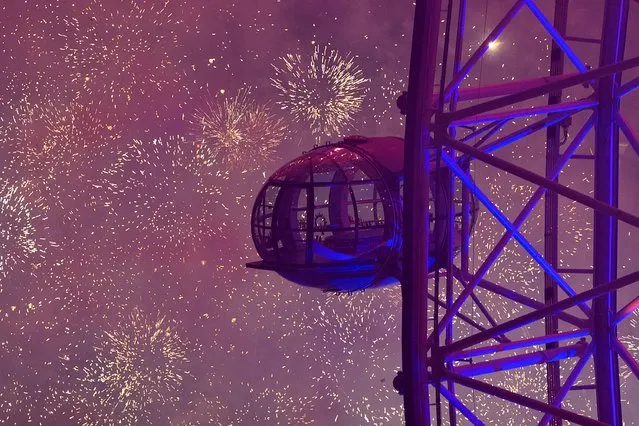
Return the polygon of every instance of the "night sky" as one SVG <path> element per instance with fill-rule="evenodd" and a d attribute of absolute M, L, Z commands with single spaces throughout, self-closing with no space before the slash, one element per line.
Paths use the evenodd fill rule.
<path fill-rule="evenodd" d="M 274 424 L 401 425 L 402 399 L 391 386 L 401 362 L 400 339 L 401 298 L 398 286 L 339 296 L 299 287 L 270 272 L 250 270 L 243 265 L 258 258 L 249 233 L 252 203 L 263 183 L 278 167 L 319 143 L 354 134 L 403 136 L 403 120 L 394 102 L 406 88 L 414 7 L 411 1 L 371 0 L 146 1 L 120 0 L 35 1 L 0 1 L 0 423 L 10 425 L 260 425 Z M 550 40 L 542 28 L 525 9 L 463 83 L 475 86 L 548 75 Z M 592 211 L 563 199 L 560 205 L 562 266 L 589 267 L 592 247 Z M 487 276 L 543 302 L 543 272 L 519 245 L 510 243 Z M 483 165 L 475 165 L 472 176 L 511 220 L 536 187 Z M 462 388 L 459 396 L 489 424 L 533 424 L 535 413 Z M 463 57 L 468 58 L 514 0 L 471 1 Z M 545 368 L 537 365 L 481 379 L 536 398 L 545 399 Z M 583 37 L 600 37 L 601 0 L 574 0 L 569 31 Z M 472 269 L 479 266 L 504 230 L 482 210 L 471 246 Z M 544 133 L 540 133 L 497 154 L 543 173 Z M 636 191 L 639 164 L 623 140 L 621 207 L 639 213 Z M 620 275 L 637 270 L 636 230 L 620 226 Z M 561 182 L 587 193 L 592 190 L 592 163 L 573 161 L 562 175 Z M 629 403 L 639 395 L 637 379 L 622 365 L 622 391 L 627 426 L 639 424 L 639 408 Z M 500 322 L 529 311 L 478 289 L 479 296 Z M 541 204 L 521 230 L 539 250 L 543 250 L 543 208 Z M 638 314 L 621 325 L 619 336 L 639 361 Z M 587 398 L 573 392 L 565 405 L 592 416 L 594 395 L 586 390 Z M 624 97 L 621 110 L 638 132 L 639 94 Z M 597 47 L 578 45 L 574 49 L 588 63 L 597 66 Z M 629 30 L 626 58 L 639 55 L 635 31 Z M 590 95 L 592 89 L 577 87 L 565 92 L 569 100 Z M 496 138 L 532 122 L 524 119 L 507 124 Z M 632 3 L 629 29 L 639 25 L 639 5 Z M 589 115 L 580 112 L 573 120 L 571 138 Z M 570 276 L 579 290 L 591 286 L 589 279 Z M 552 17 L 551 1 L 538 1 L 543 10 Z M 580 149 L 585 154 L 592 148 L 592 134 Z M 479 321 L 484 318 L 470 306 L 465 312 Z M 520 330 L 529 338 L 543 328 Z M 591 366 L 578 383 L 588 384 Z M 575 360 L 568 360 L 561 371 L 569 371 Z"/>

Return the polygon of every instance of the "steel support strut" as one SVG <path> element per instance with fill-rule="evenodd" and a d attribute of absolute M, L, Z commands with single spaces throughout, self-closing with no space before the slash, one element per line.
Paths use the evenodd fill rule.
<path fill-rule="evenodd" d="M 405 138 L 406 144 L 404 155 L 404 208 L 402 300 L 402 359 L 405 418 L 407 426 L 420 426 L 430 424 L 430 409 L 428 391 L 428 373 L 426 369 L 427 299 L 428 204 L 423 195 L 423 188 L 429 188 L 429 149 L 431 145 L 431 119 L 433 112 L 432 100 L 437 59 L 437 45 L 441 0 L 417 0 L 415 12 L 408 92 L 408 100 Z"/>
<path fill-rule="evenodd" d="M 549 191 L 545 193 L 544 229 L 544 255 L 550 266 L 556 269 L 559 265 L 559 200 L 557 192 Z M 546 177 L 551 178 L 553 169 L 558 162 L 560 155 L 561 133 L 560 122 L 547 129 L 546 160 Z M 547 383 L 547 397 L 548 403 L 557 406 L 561 405 L 555 403 L 560 389 L 560 365 L 558 361 L 546 363 Z M 557 0 L 555 5 L 554 28 L 562 39 L 565 35 L 568 21 L 568 0 Z M 550 77 L 562 75 L 564 71 L 564 52 L 554 39 L 551 50 Z M 547 306 L 558 302 L 558 290 L 557 285 L 549 274 L 544 273 L 544 301 Z M 557 316 L 544 317 L 545 335 L 556 335 L 559 331 L 559 321 Z M 548 93 L 548 104 L 553 105 L 562 103 L 562 90 Z M 558 349 L 558 341 L 546 343 L 546 350 Z M 562 424 L 562 420 L 558 417 L 553 417 L 550 421 L 551 426 L 558 426 Z M 558 181 L 558 178 L 552 180 Z"/>
<path fill-rule="evenodd" d="M 615 319 L 616 315 L 616 292 L 609 292 L 593 300 L 593 327 L 594 357 L 597 411 L 599 420 L 614 426 L 620 426 L 622 422 L 618 358 L 614 346 L 616 335 Z M 618 205 L 619 128 L 616 119 L 620 104 L 617 94 L 620 86 L 620 73 L 606 76 L 599 80 L 596 91 L 599 102 L 597 110 L 598 118 L 595 128 L 595 154 L 594 191 L 595 199 L 615 207 Z M 617 219 L 595 210 L 594 214 L 593 261 L 593 285 L 597 287 L 605 285 L 615 280 L 617 275 Z M 603 67 L 615 64 L 623 60 L 629 4 L 629 0 L 607 0 L 605 4 L 599 67 Z"/>

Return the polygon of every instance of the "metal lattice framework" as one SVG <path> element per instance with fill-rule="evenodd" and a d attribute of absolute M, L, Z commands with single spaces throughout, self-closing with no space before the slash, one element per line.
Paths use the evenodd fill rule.
<path fill-rule="evenodd" d="M 639 379 L 639 363 L 617 337 L 617 327 L 639 308 L 639 267 L 618 277 L 618 254 L 619 222 L 639 229 L 639 216 L 619 208 L 619 188 L 633 183 L 619 180 L 620 141 L 629 145 L 628 152 L 639 156 L 639 139 L 628 122 L 630 112 L 620 107 L 623 98 L 639 86 L 639 78 L 623 78 L 639 69 L 639 58 L 624 59 L 629 11 L 639 8 L 629 0 L 592 0 L 600 9 L 591 13 L 601 24 L 601 39 L 567 33 L 566 29 L 584 27 L 570 24 L 570 0 L 553 0 L 554 18 L 546 0 L 511 0 L 506 12 L 481 43 L 466 56 L 467 0 L 417 0 L 407 103 L 404 212 L 402 372 L 407 424 L 493 424 L 504 419 L 484 418 L 462 397 L 465 391 L 479 392 L 537 412 L 538 425 L 559 424 L 565 421 L 586 425 L 622 425 L 619 366 L 621 360 L 631 373 L 629 380 Z M 494 42 L 524 13 L 544 28 L 552 42 L 548 77 L 474 86 L 470 76 Z M 450 172 L 439 185 L 462 183 L 462 249 L 456 257 L 450 241 L 447 267 L 437 271 L 427 271 L 428 230 L 424 218 L 429 207 L 418 189 L 429 186 L 430 170 L 431 159 Z M 592 244 L 585 255 L 592 260 L 586 268 L 569 264 L 571 259 L 561 259 L 561 229 L 558 212 L 561 200 L 572 200 L 590 211 L 593 219 Z M 506 246 L 513 240 L 540 269 L 541 299 L 531 296 L 514 286 L 488 280 L 487 274 Z M 517 178 L 534 189 L 519 213 L 510 217 L 497 207 L 493 194 L 470 176 L 477 163 Z M 536 365 L 545 365 L 544 400 L 497 386 L 484 377 Z M 482 203 L 484 211 L 501 225 L 501 235 L 475 267 L 471 266 L 471 239 L 482 238 L 482 227 L 469 229 L 469 194 Z M 591 162 L 591 188 L 574 188 L 559 177 L 574 161 Z M 513 317 L 499 322 L 478 295 L 479 289 L 520 308 Z M 522 148 L 518 155 L 502 155 L 506 147 L 513 153 L 535 138 L 542 138 L 543 171 L 535 170 L 530 153 Z M 532 237 L 521 230 L 535 208 L 541 211 L 543 233 Z M 566 397 L 579 391 L 579 407 L 565 406 Z M 589 66 L 580 58 L 585 51 L 599 60 Z M 569 119 L 579 130 L 562 138 Z M 476 320 L 467 320 L 471 304 Z M 505 63 L 519 60 L 515 57 L 500 59 Z"/>

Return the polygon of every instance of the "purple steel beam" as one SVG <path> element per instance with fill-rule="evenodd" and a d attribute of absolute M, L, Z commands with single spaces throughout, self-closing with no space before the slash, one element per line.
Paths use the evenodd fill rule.
<path fill-rule="evenodd" d="M 544 200 L 544 255 L 552 268 L 557 269 L 559 265 L 559 205 L 558 194 L 548 190 L 545 195 Z M 546 176 L 551 175 L 556 163 L 560 157 L 561 131 L 559 121 L 555 124 L 547 128 L 546 136 Z M 547 395 L 548 403 L 555 405 L 561 382 L 559 362 L 546 363 Z M 569 0 L 556 0 L 554 11 L 554 26 L 559 37 L 563 38 L 567 29 Z M 564 53 L 563 48 L 557 41 L 553 41 L 551 49 L 550 71 L 551 77 L 564 74 Z M 547 305 L 558 302 L 559 298 L 557 286 L 550 275 L 544 273 L 544 303 Z M 552 335 L 557 334 L 559 330 L 559 321 L 556 315 L 544 318 L 545 335 Z M 548 93 L 548 105 L 562 103 L 562 90 Z M 553 349 L 558 347 L 558 341 L 546 343 L 546 349 Z M 551 426 L 560 426 L 562 423 L 561 419 L 553 418 Z M 558 182 L 558 178 L 553 181 Z"/>
<path fill-rule="evenodd" d="M 432 98 L 436 71 L 439 22 L 441 10 L 441 0 L 416 0 L 411 52 L 405 139 L 404 162 L 405 166 L 403 236 L 403 277 L 401 285 L 402 299 L 402 369 L 405 377 L 404 390 L 405 421 L 407 426 L 424 426 L 430 424 L 430 408 L 428 386 L 428 373 L 425 360 L 428 349 L 423 339 L 427 334 L 428 303 L 427 296 L 427 250 L 429 238 L 428 216 L 428 205 L 423 194 L 423 188 L 429 188 L 430 149 L 432 144 L 430 133 L 431 119 L 433 112 Z"/>
<path fill-rule="evenodd" d="M 565 76 L 543 86 L 531 88 L 515 94 L 505 96 L 475 105 L 449 113 L 441 114 L 445 122 L 450 123 L 464 118 L 465 117 L 472 116 L 495 110 L 532 99 L 552 92 L 603 78 L 610 75 L 634 68 L 639 67 L 639 57 L 635 57 L 612 65 L 605 66 L 583 73 Z"/>
<path fill-rule="evenodd" d="M 616 121 L 623 133 L 627 140 L 634 150 L 638 156 L 639 154 L 639 138 L 634 131 L 629 125 L 623 116 L 617 111 Z"/>
<path fill-rule="evenodd" d="M 493 30 L 455 76 L 453 76 L 452 80 L 445 89 L 444 94 L 444 99 L 449 99 L 454 90 L 456 90 L 470 71 L 484 55 L 488 51 L 490 43 L 495 41 L 505 29 L 506 27 L 523 7 L 525 0 L 518 0 L 515 4 L 506 14 Z"/>
<path fill-rule="evenodd" d="M 616 351 L 626 364 L 631 370 L 635 376 L 638 381 L 639 379 L 639 364 L 632 355 L 622 343 L 616 338 L 615 338 L 613 342 L 613 346 Z"/>
<path fill-rule="evenodd" d="M 614 325 L 617 325 L 631 315 L 633 311 L 639 309 L 639 296 L 638 296 L 621 309 L 617 314 L 614 321 Z"/>
<path fill-rule="evenodd" d="M 462 359 L 493 354 L 512 350 L 536 346 L 552 342 L 557 342 L 565 340 L 581 338 L 590 335 L 590 329 L 582 329 L 578 330 L 559 333 L 552 335 L 546 335 L 518 341 L 489 346 L 480 347 L 464 351 L 449 353 L 443 358 L 447 361 L 454 361 Z"/>
<path fill-rule="evenodd" d="M 593 270 L 590 268 L 558 268 L 559 273 L 576 274 L 592 274 Z"/>
<path fill-rule="evenodd" d="M 483 152 L 491 153 L 521 139 L 522 138 L 559 123 L 568 117 L 572 116 L 576 111 L 571 113 L 557 114 L 547 117 L 523 128 L 518 130 L 487 145 L 482 148 Z"/>
<path fill-rule="evenodd" d="M 493 98 L 519 93 L 524 90 L 542 87 L 547 84 L 560 80 L 567 77 L 572 77 L 580 75 L 580 73 L 571 73 L 558 76 L 552 76 L 526 80 L 522 80 L 491 85 L 459 88 L 458 92 L 457 101 L 469 101 L 487 98 Z M 433 96 L 433 101 L 436 102 L 439 98 L 439 93 L 435 92 Z"/>
<path fill-rule="evenodd" d="M 533 0 L 526 0 L 527 5 L 531 11 L 550 35 L 555 43 L 560 47 L 564 54 L 568 57 L 578 70 L 582 73 L 588 70 L 584 63 L 582 62 L 570 47 L 562 35 L 545 16 L 541 10 L 537 6 Z"/>
<path fill-rule="evenodd" d="M 585 109 L 597 107 L 598 101 L 588 98 L 582 100 L 571 102 L 566 102 L 558 104 L 523 108 L 522 109 L 510 110 L 467 116 L 453 121 L 449 124 L 458 126 L 465 125 L 471 125 L 500 120 L 508 120 L 523 117 L 548 114 L 560 112 L 578 112 Z"/>
<path fill-rule="evenodd" d="M 441 73 L 440 80 L 440 87 L 444 87 L 446 82 L 450 43 L 453 7 L 453 0 L 448 0 L 446 15 L 446 26 L 445 30 Z M 446 242 L 446 265 L 453 265 L 455 245 L 455 203 L 451 202 L 447 207 L 446 212 L 447 235 Z M 446 170 L 442 177 L 440 163 L 438 159 L 437 164 L 437 176 L 442 178 L 437 186 L 436 192 L 441 192 L 441 188 L 447 187 L 450 194 L 455 194 L 455 180 L 453 175 Z M 445 306 L 448 311 L 454 295 L 454 279 L 450 268 L 446 268 L 445 279 Z M 441 425 L 441 381 L 437 381 L 435 385 L 436 411 L 436 422 Z M 459 35 L 457 32 L 455 55 L 453 59 L 453 73 L 458 72 L 460 61 L 460 53 L 461 47 L 458 39 Z M 451 343 L 454 339 L 454 321 L 445 328 L 445 345 Z M 453 404 L 449 404 L 448 409 L 450 426 L 457 426 L 457 414 Z M 439 299 L 439 272 L 436 270 L 435 285 L 435 294 Z M 443 111 L 445 107 L 445 100 L 442 91 L 437 109 Z M 454 92 L 449 105 L 451 111 L 456 109 L 456 93 Z M 448 381 L 447 385 L 450 393 L 455 394 L 455 383 Z M 430 353 L 435 353 L 439 351 L 439 339 Z M 434 318 L 439 318 L 438 305 L 435 305 Z M 453 126 L 450 133 L 453 137 L 457 136 Z M 437 375 L 439 371 L 435 369 L 432 374 Z M 436 194 L 436 199 L 441 199 L 440 194 Z M 435 228 L 435 233 L 438 233 L 439 228 Z M 449 363 L 447 369 L 453 366 Z M 461 16 L 462 22 L 465 17 Z M 454 151 L 451 149 L 452 156 Z"/>
<path fill-rule="evenodd" d="M 464 289 L 457 299 L 443 318 L 440 326 L 444 327 L 452 320 L 454 313 L 458 311 L 495 261 L 515 231 L 508 230 L 503 236 L 479 268 L 470 282 Z M 555 178 L 579 146 L 594 123 L 594 116 L 591 116 L 564 153 L 551 178 Z M 514 227 L 517 228 L 525 221 L 545 192 L 545 188 L 540 187 L 533 195 L 514 222 Z M 435 337 L 431 335 L 428 340 L 430 341 Z M 467 188 L 466 184 L 463 188 Z"/>
<path fill-rule="evenodd" d="M 592 335 L 595 351 L 593 356 L 594 364 L 598 419 L 614 426 L 621 426 L 622 420 L 618 358 L 614 348 L 616 329 L 613 321 L 617 310 L 617 292 L 609 292 L 593 300 Z M 596 200 L 614 207 L 618 206 L 619 162 L 619 127 L 616 122 L 620 101 L 617 94 L 621 79 L 621 73 L 613 73 L 601 79 L 595 90 L 600 104 L 597 109 L 598 120 L 595 127 L 594 196 Z M 593 287 L 597 288 L 617 279 L 618 235 L 618 224 L 616 217 L 607 215 L 600 210 L 595 210 L 593 232 Z M 604 3 L 604 13 L 601 46 L 599 60 L 599 67 L 615 64 L 623 60 L 629 5 L 629 0 L 609 0 Z"/>
<path fill-rule="evenodd" d="M 459 351 L 493 338 L 493 336 L 500 335 L 509 331 L 519 328 L 553 314 L 564 311 L 584 302 L 605 294 L 618 290 L 627 286 L 639 283 L 639 271 L 620 277 L 614 281 L 604 285 L 592 288 L 577 295 L 562 300 L 556 303 L 505 322 L 492 329 L 472 335 L 451 344 L 447 349 L 452 352 Z"/>
<path fill-rule="evenodd" d="M 586 349 L 587 345 L 584 341 L 575 344 L 561 347 L 500 358 L 468 365 L 458 366 L 453 370 L 457 373 L 467 377 L 471 377 L 519 368 L 540 364 L 546 364 L 582 355 Z"/>
<path fill-rule="evenodd" d="M 533 309 L 539 309 L 545 307 L 544 303 L 539 302 L 534 299 L 528 297 L 497 284 L 483 278 L 479 281 L 478 286 L 491 292 L 507 298 L 511 300 Z M 558 318 L 577 327 L 584 328 L 588 327 L 589 322 L 585 320 L 564 312 L 557 314 Z M 459 270 L 454 266 L 457 279 L 461 281 L 463 280 Z M 468 272 L 464 276 L 468 277 Z"/>
<path fill-rule="evenodd" d="M 506 217 L 474 183 L 471 178 L 462 171 L 458 166 L 455 160 L 451 158 L 442 152 L 441 157 L 448 166 L 473 193 L 478 200 L 488 208 L 493 215 L 511 235 L 529 254 L 539 265 L 545 272 L 552 276 L 554 280 L 568 295 L 573 296 L 577 294 L 570 286 L 558 273 L 555 269 L 550 266 L 539 252 L 534 247 L 518 230 L 520 224 L 515 225 L 509 221 Z M 584 304 L 578 305 L 582 311 L 590 316 L 590 309 Z"/>
<path fill-rule="evenodd" d="M 480 420 L 473 414 L 471 410 L 467 407 L 456 397 L 454 393 L 450 391 L 445 387 L 441 385 L 441 393 L 449 402 L 452 405 L 458 410 L 475 426 L 483 426 L 486 424 Z"/>
<path fill-rule="evenodd" d="M 591 342 L 588 346 L 566 380 L 564 384 L 558 391 L 552 404 L 554 407 L 559 407 L 571 389 L 586 365 L 593 351 L 593 346 Z M 546 426 L 551 420 L 553 416 L 549 414 L 545 414 L 539 422 L 539 426 Z"/>
<path fill-rule="evenodd" d="M 461 152 L 465 153 L 486 163 L 541 186 L 554 191 L 567 198 L 571 199 L 600 212 L 629 224 L 635 227 L 639 227 L 639 217 L 633 215 L 594 198 L 590 197 L 570 188 L 554 182 L 542 176 L 538 175 L 523 168 L 477 149 L 458 142 L 450 138 L 440 141 L 440 143 L 450 146 Z"/>
<path fill-rule="evenodd" d="M 607 424 L 551 405 L 489 384 L 451 372 L 445 371 L 444 376 L 462 385 L 482 392 L 532 409 L 538 411 L 551 414 L 580 425 L 589 426 L 609 426 Z"/>

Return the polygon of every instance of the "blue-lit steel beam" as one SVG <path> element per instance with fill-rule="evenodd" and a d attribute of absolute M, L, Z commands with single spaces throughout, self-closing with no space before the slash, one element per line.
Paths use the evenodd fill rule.
<path fill-rule="evenodd" d="M 453 147 L 459 151 L 493 166 L 545 188 L 556 192 L 563 196 L 578 202 L 595 210 L 629 224 L 635 227 L 639 227 L 639 217 L 604 202 L 591 197 L 584 194 L 567 186 L 562 185 L 503 159 L 486 153 L 482 151 L 460 143 L 452 139 L 448 138 L 437 142 Z"/>
<path fill-rule="evenodd" d="M 544 303 L 539 302 L 534 299 L 521 294 L 485 279 L 480 279 L 477 286 L 503 297 L 521 304 L 522 305 L 534 309 L 539 309 L 544 307 Z M 566 312 L 558 313 L 558 318 L 577 327 L 584 328 L 589 326 L 589 321 L 577 317 Z M 467 282 L 469 274 L 461 274 L 459 269 L 453 266 L 456 278 L 461 281 Z"/>
<path fill-rule="evenodd" d="M 456 367 L 454 371 L 458 374 L 468 377 L 472 377 L 482 375 L 540 364 L 545 364 L 558 361 L 569 358 L 580 356 L 584 353 L 588 345 L 584 342 L 580 342 L 575 344 L 567 346 L 563 346 L 552 349 L 532 352 L 484 361 Z"/>
<path fill-rule="evenodd" d="M 447 361 L 453 361 L 480 356 L 491 355 L 491 354 L 536 346 L 552 342 L 557 342 L 565 340 L 576 339 L 590 335 L 590 329 L 581 329 L 578 330 L 560 333 L 553 335 L 546 335 L 523 340 L 475 348 L 469 350 L 447 354 L 444 358 Z"/>
<path fill-rule="evenodd" d="M 554 114 L 516 131 L 482 147 L 483 152 L 492 153 L 536 132 L 557 124 L 561 122 L 566 118 L 572 116 L 574 112 L 569 113 L 559 114 Z"/>
<path fill-rule="evenodd" d="M 505 229 L 512 233 L 512 237 L 520 244 L 546 273 L 550 275 L 553 279 L 568 295 L 573 296 L 577 294 L 564 279 L 559 274 L 555 269 L 550 266 L 539 252 L 534 247 L 518 230 L 518 226 L 513 225 L 507 218 L 492 202 L 474 183 L 471 178 L 460 169 L 455 160 L 451 158 L 444 153 L 441 154 L 442 159 L 447 165 L 463 183 L 490 212 Z M 590 314 L 590 309 L 581 303 L 580 307 L 586 314 Z"/>
<path fill-rule="evenodd" d="M 618 91 L 618 97 L 622 97 L 630 93 L 636 89 L 639 88 L 639 77 L 636 77 L 622 86 Z"/>
<path fill-rule="evenodd" d="M 520 328 L 539 320 L 547 316 L 553 315 L 571 308 L 579 304 L 605 294 L 630 286 L 634 286 L 635 292 L 639 285 L 639 271 L 638 271 L 619 278 L 608 284 L 587 290 L 575 296 L 564 299 L 556 303 L 505 322 L 491 329 L 464 338 L 449 345 L 447 349 L 452 352 L 459 351 L 491 339 L 495 336 Z"/>
<path fill-rule="evenodd" d="M 526 0 L 527 5 L 531 11 L 550 35 L 555 43 L 556 43 L 575 66 L 581 73 L 588 71 L 588 69 L 585 65 L 579 58 L 568 44 L 562 35 L 545 16 L 541 10 L 537 6 L 533 0 Z"/>
<path fill-rule="evenodd" d="M 444 327 L 453 319 L 455 312 L 458 311 L 487 272 L 512 236 L 515 230 L 525 221 L 545 192 L 545 188 L 540 187 L 533 195 L 521 212 L 514 221 L 514 230 L 509 230 L 504 234 L 480 267 L 451 307 L 450 311 L 446 313 L 441 321 L 440 327 Z M 592 115 L 578 133 L 573 141 L 566 150 L 553 173 L 549 178 L 554 179 L 574 153 L 592 127 L 594 122 L 594 118 Z M 472 191 L 477 191 L 476 186 L 470 181 L 472 187 Z M 464 188 L 471 190 L 465 183 Z M 454 164 L 455 169 L 460 170 L 458 166 Z M 582 307 L 582 310 L 588 311 L 586 307 Z M 433 335 L 430 336 L 429 341 L 433 339 Z M 465 182 L 469 182 L 468 178 Z"/>
<path fill-rule="evenodd" d="M 594 358 L 597 411 L 599 420 L 614 426 L 622 426 L 622 421 L 618 357 L 614 347 L 616 328 L 614 322 L 616 314 L 616 292 L 609 292 L 593 300 L 593 342 L 595 346 Z M 614 207 L 618 206 L 619 136 L 619 127 L 616 120 L 620 105 L 618 94 L 621 78 L 620 73 L 614 73 L 600 79 L 596 89 L 596 94 L 599 104 L 597 111 L 598 118 L 595 129 L 594 199 Z M 617 276 L 618 224 L 615 218 L 595 209 L 594 216 L 593 253 L 593 285 L 596 289 L 615 280 Z M 607 0 L 605 4 L 599 67 L 604 67 L 616 64 L 623 60 L 625 44 L 629 5 L 629 0 Z"/>
<path fill-rule="evenodd" d="M 622 115 L 618 111 L 616 121 L 627 140 L 629 144 L 633 149 L 639 157 L 639 137 L 638 137 Z"/>

